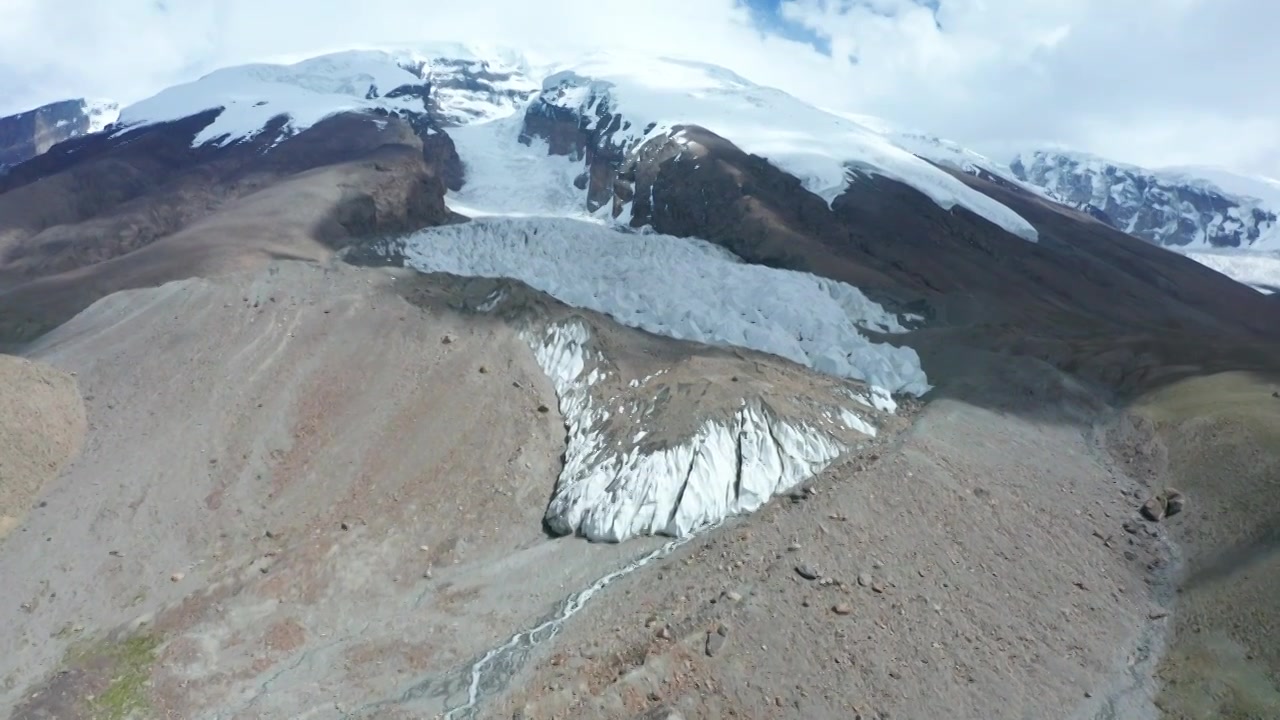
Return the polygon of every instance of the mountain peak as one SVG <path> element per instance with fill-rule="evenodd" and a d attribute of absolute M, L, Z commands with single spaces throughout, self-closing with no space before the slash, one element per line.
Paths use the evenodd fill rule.
<path fill-rule="evenodd" d="M 116 120 L 119 114 L 119 105 L 112 101 L 72 99 L 51 103 L 16 115 L 0 118 L 0 168 L 18 164 L 44 152 L 54 145 L 69 139 L 102 131 Z"/>

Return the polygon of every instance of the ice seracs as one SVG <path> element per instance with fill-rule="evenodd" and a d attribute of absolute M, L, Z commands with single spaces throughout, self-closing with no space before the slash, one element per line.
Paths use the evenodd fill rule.
<path fill-rule="evenodd" d="M 421 271 L 519 280 L 574 307 L 602 312 L 625 324 L 672 338 L 751 348 L 786 357 L 822 373 L 874 383 L 871 387 L 851 387 L 814 375 L 819 401 L 734 391 L 732 406 L 700 401 L 676 408 L 667 400 L 683 383 L 667 378 L 668 368 L 624 379 L 593 343 L 587 321 L 574 319 L 531 328 L 524 333 L 540 366 L 552 381 L 568 433 L 564 464 L 544 517 L 549 529 L 613 543 L 640 535 L 663 534 L 680 537 L 733 515 L 755 511 L 772 497 L 821 471 L 848 448 L 848 436 L 876 437 L 875 414 L 896 411 L 890 390 L 918 394 L 929 388 L 914 350 L 869 341 L 861 331 L 901 332 L 899 320 L 851 286 L 806 274 L 744 263 L 724 249 L 702 241 L 648 233 L 624 233 L 601 224 L 563 218 L 488 218 L 422 231 L 404 240 L 405 263 Z M 665 437 L 673 426 L 690 420 L 679 413 L 694 413 L 692 429 L 676 438 Z M 507 296 L 496 291 L 478 309 L 496 310 Z"/>
<path fill-rule="evenodd" d="M 641 446 L 648 432 L 618 434 L 608 422 L 620 401 L 608 394 L 607 386 L 620 387 L 604 355 L 590 348 L 591 331 L 582 320 L 568 320 L 525 332 L 538 362 L 554 384 L 568 431 L 564 465 L 545 515 L 547 526 L 559 534 L 579 534 L 596 541 L 620 542 L 636 536 L 658 534 L 681 537 L 733 515 L 755 511 L 771 498 L 826 468 L 847 447 L 836 436 L 808 421 L 782 417 L 761 398 L 746 400 L 728 418 L 708 417 L 684 440 L 662 446 Z M 874 437 L 874 427 L 850 408 L 839 409 L 847 428 Z M 650 406 L 640 414 L 651 415 L 657 408 Z"/>
<path fill-rule="evenodd" d="M 830 375 L 864 381 L 882 390 L 872 390 L 879 405 L 892 393 L 924 394 L 930 387 L 915 350 L 871 341 L 861 331 L 902 332 L 898 319 L 850 285 L 804 273 L 740 262 L 722 248 L 702 241 L 648 233 L 624 233 L 596 224 L 566 219 L 538 218 L 488 218 L 421 231 L 405 240 L 405 263 L 421 271 L 520 280 L 570 305 L 607 314 L 620 323 L 676 339 L 747 348 L 777 355 Z"/>

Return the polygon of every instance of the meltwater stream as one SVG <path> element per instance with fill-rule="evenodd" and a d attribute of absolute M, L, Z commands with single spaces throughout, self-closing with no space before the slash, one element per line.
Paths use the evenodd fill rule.
<path fill-rule="evenodd" d="M 490 650 L 471 666 L 466 703 L 447 712 L 445 716 L 446 720 L 469 720 L 475 716 L 482 696 L 502 689 L 523 663 L 532 648 L 558 634 L 564 622 L 581 610 L 594 595 L 615 581 L 656 560 L 666 556 L 695 537 L 690 534 L 671 541 L 618 569 L 603 576 L 586 588 L 567 597 L 551 616 L 534 627 L 515 634 L 503 644 Z"/>
<path fill-rule="evenodd" d="M 351 718 L 366 717 L 368 713 L 390 706 L 402 706 L 429 698 L 442 699 L 447 709 L 451 698 L 465 692 L 465 700 L 455 707 L 448 709 L 443 717 L 449 720 L 471 720 L 476 717 L 484 700 L 506 688 L 512 677 L 521 669 L 536 646 L 555 637 L 566 621 L 582 609 L 593 596 L 617 580 L 667 555 L 704 532 L 718 527 L 718 523 L 701 528 L 697 532 L 670 541 L 656 549 L 601 577 L 582 590 L 566 597 L 559 606 L 535 625 L 513 635 L 503 643 L 490 649 L 468 666 L 442 677 L 429 678 L 408 689 L 398 697 L 367 706 L 345 717 Z"/>

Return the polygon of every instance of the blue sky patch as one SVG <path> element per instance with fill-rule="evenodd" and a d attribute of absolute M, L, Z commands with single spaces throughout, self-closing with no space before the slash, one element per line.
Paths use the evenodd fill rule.
<path fill-rule="evenodd" d="M 763 31 L 789 39 L 810 44 L 823 54 L 830 55 L 831 51 L 830 41 L 807 28 L 784 18 L 780 12 L 780 7 L 785 0 L 738 0 L 740 4 L 747 7 L 758 27 Z"/>
<path fill-rule="evenodd" d="M 781 6 L 789 0 L 738 0 L 739 4 L 747 7 L 758 27 L 765 32 L 812 45 L 821 53 L 831 55 L 831 45 L 828 39 L 808 28 L 786 19 L 781 12 Z M 942 0 L 912 0 L 915 4 L 928 8 L 933 11 L 937 23 L 936 15 Z"/>

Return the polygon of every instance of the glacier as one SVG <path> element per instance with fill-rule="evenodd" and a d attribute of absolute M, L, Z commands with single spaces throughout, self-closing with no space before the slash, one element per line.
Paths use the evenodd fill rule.
<path fill-rule="evenodd" d="M 771 498 L 823 470 L 847 449 L 838 439 L 811 425 L 779 417 L 762 399 L 745 400 L 729 420 L 705 420 L 687 441 L 646 451 L 638 445 L 643 433 L 629 443 L 607 437 L 603 426 L 611 412 L 592 390 L 612 375 L 602 354 L 589 348 L 590 330 L 581 320 L 570 320 L 524 334 L 538 362 L 554 385 L 569 434 L 563 467 L 544 518 L 549 528 L 560 534 L 580 534 L 593 541 L 621 542 L 636 536 L 660 534 L 680 538 L 732 515 L 754 512 Z M 874 428 L 854 412 L 841 407 L 841 417 L 855 429 L 874 436 Z"/>
<path fill-rule="evenodd" d="M 566 303 L 606 314 L 625 325 L 676 339 L 747 348 L 780 356 L 825 374 L 863 381 L 881 390 L 872 392 L 878 405 L 891 393 L 923 394 L 931 388 L 914 349 L 870 341 L 862 332 L 897 333 L 904 330 L 897 318 L 851 285 L 802 272 L 776 269 L 743 262 L 720 247 L 704 241 L 649 233 L 624 233 L 599 224 L 563 218 L 484 218 L 465 223 L 427 229 L 405 239 L 405 263 L 417 270 L 467 276 L 515 278 Z"/>
<path fill-rule="evenodd" d="M 1264 294 L 1272 294 L 1280 290 L 1280 252 L 1248 249 L 1215 249 L 1213 250 L 1187 250 L 1181 251 L 1188 257 L 1238 282 L 1246 285 Z"/>
<path fill-rule="evenodd" d="M 523 122 L 523 114 L 514 114 L 504 118 L 449 129 L 449 134 L 465 167 L 466 181 L 461 189 L 446 194 L 446 203 L 451 210 L 471 217 L 492 216 L 528 217 L 532 216 L 585 217 L 585 192 L 575 188 L 574 179 L 582 173 L 582 164 L 566 157 L 549 154 L 547 143 L 539 138 L 526 145 L 518 141 Z"/>

